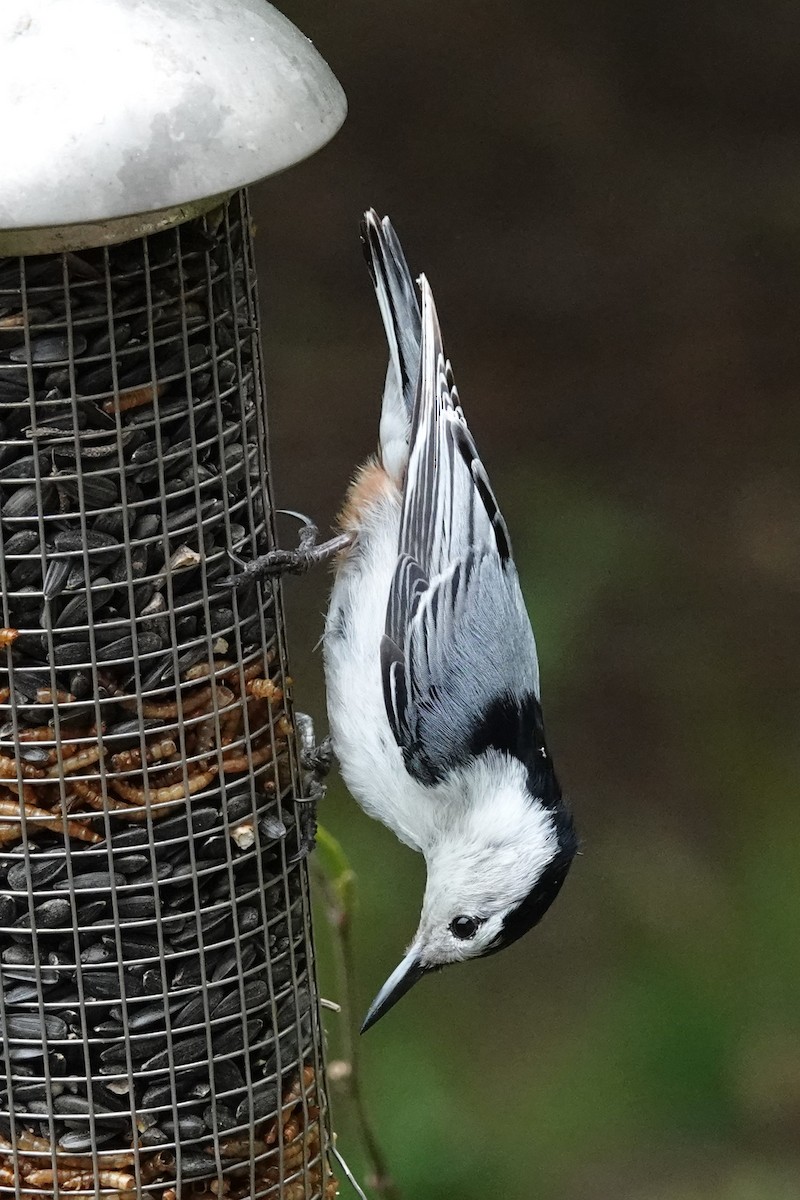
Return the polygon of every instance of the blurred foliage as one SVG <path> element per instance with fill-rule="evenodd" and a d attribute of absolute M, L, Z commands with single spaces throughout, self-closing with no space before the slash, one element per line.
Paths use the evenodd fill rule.
<path fill-rule="evenodd" d="M 365 1092 L 406 1200 L 791 1200 L 800 1194 L 800 761 L 799 714 L 800 446 L 800 216 L 798 159 L 800 10 L 794 2 L 662 5 L 655 1 L 391 0 L 322 5 L 311 0 L 282 0 L 278 5 L 318 44 L 348 91 L 351 117 L 332 146 L 257 193 L 277 501 L 330 521 L 355 464 L 374 447 L 386 351 L 355 231 L 367 203 L 393 214 L 413 266 L 430 274 L 465 408 L 510 527 L 540 650 L 545 718 L 556 765 L 575 810 L 584 849 L 560 898 L 538 931 L 502 955 L 425 980 L 361 1042 Z M 416 928 L 424 864 L 360 811 L 335 782 L 321 815 L 357 872 L 359 904 L 353 932 L 362 1013 Z M 327 584 L 322 574 L 287 586 L 298 704 L 325 726 L 318 641 Z M 348 1102 L 333 1092 L 341 1148 L 359 1174 L 366 1172 Z M 323 993 L 334 991 L 330 936 L 322 910 L 316 929 Z M 341 1018 L 326 1012 L 332 1058 L 341 1053 Z"/>

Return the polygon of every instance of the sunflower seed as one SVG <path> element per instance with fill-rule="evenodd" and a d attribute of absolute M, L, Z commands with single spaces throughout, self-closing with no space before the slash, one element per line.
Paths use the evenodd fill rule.
<path fill-rule="evenodd" d="M 86 595 L 76 595 L 66 604 L 54 622 L 54 628 L 58 629 L 84 626 L 88 619 L 88 603 Z M 47 579 L 45 579 L 45 588 L 47 583 Z"/>
<path fill-rule="evenodd" d="M 201 1117 L 193 1114 L 186 1114 L 178 1118 L 177 1127 L 173 1120 L 167 1119 L 159 1122 L 159 1126 L 171 1140 L 195 1140 L 203 1136 L 206 1131 L 205 1123 Z"/>
<path fill-rule="evenodd" d="M 55 336 L 44 336 L 30 340 L 30 361 L 35 364 L 55 362 L 68 359 L 70 355 L 70 347 L 68 338 Z M 72 353 L 76 358 L 85 352 L 87 345 L 86 339 L 80 334 L 73 334 Z M 28 350 L 24 346 L 9 352 L 9 359 L 13 362 L 26 362 L 28 358 Z"/>
<path fill-rule="evenodd" d="M 70 923 L 71 909 L 68 901 L 60 899 L 50 899 L 34 908 L 33 915 L 35 928 L 47 930 L 66 926 Z M 14 922 L 14 927 L 18 929 L 31 929 L 31 914 L 27 911 Z"/>
<path fill-rule="evenodd" d="M 17 489 L 2 505 L 2 519 L 18 519 L 35 517 L 39 511 L 39 487 L 35 485 L 27 485 Z M 52 496 L 52 486 L 48 483 L 41 483 L 42 511 L 48 510 Z"/>
<path fill-rule="evenodd" d="M 92 943 L 81 952 L 80 959 L 82 964 L 88 966 L 92 966 L 110 962 L 114 959 L 114 953 L 111 946 L 98 943 Z"/>
<path fill-rule="evenodd" d="M 253 964 L 256 954 L 256 945 L 251 941 L 244 946 L 239 954 L 236 946 L 230 947 L 225 953 L 221 955 L 210 977 L 212 982 L 218 982 L 229 977 L 238 970 L 241 975 Z"/>
<path fill-rule="evenodd" d="M 104 1130 L 95 1126 L 94 1135 L 89 1131 L 70 1130 L 58 1138 L 58 1145 L 63 1151 L 73 1154 L 81 1154 L 91 1152 L 95 1146 L 103 1145 L 118 1137 L 118 1131 L 114 1129 Z"/>
<path fill-rule="evenodd" d="M 7 556 L 19 554 L 27 554 L 39 548 L 39 533 L 35 530 L 26 530 L 22 529 L 13 534 L 10 538 L 6 540 L 4 547 L 4 555 Z"/>
<path fill-rule="evenodd" d="M 153 1036 L 147 1035 L 126 1040 L 107 1046 L 100 1054 L 100 1061 L 106 1066 L 117 1064 L 124 1065 L 129 1052 L 133 1062 L 138 1064 L 157 1052 L 163 1052 L 168 1040 L 165 1035 L 158 1034 Z"/>
<path fill-rule="evenodd" d="M 173 1030 L 179 1029 L 201 1023 L 204 1019 L 205 1007 L 204 995 L 200 995 L 192 998 L 183 1008 L 179 1009 L 172 1022 L 172 1026 Z"/>
<path fill-rule="evenodd" d="M 57 552 L 81 552 L 85 549 L 91 552 L 91 561 L 105 563 L 114 561 L 118 556 L 122 548 L 116 538 L 95 528 L 87 530 L 85 535 L 78 531 L 63 531 L 56 534 L 54 538 L 54 547 Z"/>
<path fill-rule="evenodd" d="M 115 970 L 107 972 L 83 972 L 83 985 L 87 997 L 99 1000 L 114 999 L 119 999 L 121 994 L 119 978 Z M 126 977 L 126 993 L 129 998 L 141 994 L 141 986 L 138 981 L 133 982 L 134 977 Z"/>
<path fill-rule="evenodd" d="M 194 1179 L 217 1174 L 217 1167 L 216 1160 L 205 1154 L 191 1151 L 187 1151 L 181 1154 L 181 1175 L 187 1179 Z"/>
<path fill-rule="evenodd" d="M 43 1035 L 49 1040 L 62 1040 L 67 1037 L 68 1029 L 67 1024 L 59 1018 L 51 1015 L 45 1015 L 42 1019 L 38 1015 L 19 1015 L 7 1016 L 4 1021 L 0 1018 L 0 1025 L 4 1025 L 4 1032 L 7 1037 L 14 1039 L 34 1039 L 41 1041 Z"/>
<path fill-rule="evenodd" d="M 129 854 L 116 859 L 114 864 L 117 871 L 121 873 L 125 876 L 135 875 L 146 869 L 150 863 L 149 857 L 146 855 Z"/>
<path fill-rule="evenodd" d="M 37 999 L 39 992 L 39 985 L 36 983 L 19 983 L 12 986 L 4 986 L 3 992 L 4 996 L 4 1001 L 7 1006 L 14 1006 L 28 1003 L 32 1000 Z"/>
<path fill-rule="evenodd" d="M 69 642 L 61 643 L 54 647 L 53 654 L 53 660 L 56 666 L 73 666 L 91 662 L 90 648 L 88 642 Z"/>
<path fill-rule="evenodd" d="M 117 901 L 117 912 L 122 920 L 137 920 L 155 917 L 156 912 L 155 899 L 153 895 L 121 896 Z"/>
<path fill-rule="evenodd" d="M 126 880 L 119 874 L 112 875 L 108 872 L 90 871 L 74 875 L 74 887 L 75 891 L 106 891 L 110 888 L 122 886 Z M 99 902 L 105 904 L 105 900 Z M 83 911 L 79 908 L 78 912 Z"/>
<path fill-rule="evenodd" d="M 152 1127 L 144 1131 L 139 1138 L 140 1145 L 144 1148 L 155 1148 L 167 1144 L 171 1141 L 166 1134 L 156 1127 Z"/>
<path fill-rule="evenodd" d="M 36 478 L 38 472 L 39 476 L 46 476 L 49 470 L 49 462 L 48 455 L 44 453 L 23 455 L 0 469 L 0 482 L 17 481 Z"/>
<path fill-rule="evenodd" d="M 87 1096 L 78 1095 L 67 1092 L 54 1099 L 53 1105 L 54 1111 L 60 1116 L 89 1116 L 90 1113 L 103 1118 L 103 1125 L 126 1121 L 126 1115 L 104 1105 L 95 1098 L 90 1100 Z"/>
<path fill-rule="evenodd" d="M 252 1101 L 247 1097 L 239 1103 L 235 1115 L 237 1124 L 250 1123 L 251 1120 L 260 1120 L 277 1113 L 278 1107 L 278 1091 L 274 1084 L 269 1084 L 263 1087 L 253 1090 Z"/>
<path fill-rule="evenodd" d="M 71 565 L 68 559 L 54 559 L 49 564 L 44 578 L 43 589 L 43 596 L 46 601 L 52 601 L 64 590 L 71 572 Z"/>
<path fill-rule="evenodd" d="M 15 863 L 8 869 L 7 882 L 9 887 L 15 891 L 26 892 L 30 883 L 31 890 L 36 891 L 43 889 L 61 879 L 67 872 L 67 864 L 62 858 L 43 861 L 33 861 L 28 868 L 24 862 Z"/>
<path fill-rule="evenodd" d="M 203 1111 L 203 1119 L 205 1124 L 209 1130 L 214 1131 L 216 1121 L 216 1127 L 220 1132 L 234 1128 L 237 1123 L 236 1116 L 232 1108 L 222 1104 L 217 1103 L 215 1107 L 209 1106 Z"/>
<path fill-rule="evenodd" d="M 142 1096 L 140 1110 L 150 1110 L 164 1107 L 170 1104 L 172 1099 L 172 1087 L 169 1081 L 164 1081 L 153 1084 L 146 1088 Z"/>

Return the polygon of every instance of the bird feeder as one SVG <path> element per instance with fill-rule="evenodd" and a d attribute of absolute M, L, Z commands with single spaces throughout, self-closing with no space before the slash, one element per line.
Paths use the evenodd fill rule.
<path fill-rule="evenodd" d="M 274 543 L 268 442 L 247 184 L 301 160 L 332 137 L 346 113 L 342 90 L 311 44 L 264 0 L 4 0 L 0 13 L 0 105 L 7 143 L 0 183 L 0 1170 L 0 1194 L 154 1200 L 270 1197 L 303 1200 L 334 1195 L 305 859 L 310 839 L 290 700 L 280 590 L 272 583 L 234 592 L 225 583 L 234 553 L 249 557 Z"/>

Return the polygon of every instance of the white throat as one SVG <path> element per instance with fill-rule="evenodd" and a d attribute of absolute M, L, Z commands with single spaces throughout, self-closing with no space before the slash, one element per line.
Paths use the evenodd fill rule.
<path fill-rule="evenodd" d="M 496 751 L 490 751 L 451 776 L 433 803 L 435 810 L 427 827 L 428 841 L 422 848 L 428 867 L 429 890 L 435 884 L 451 891 L 468 890 L 471 884 L 501 900 L 515 901 L 524 891 L 524 884 L 536 880 L 558 850 L 558 840 L 550 811 L 528 791 L 526 770 L 521 762 Z"/>

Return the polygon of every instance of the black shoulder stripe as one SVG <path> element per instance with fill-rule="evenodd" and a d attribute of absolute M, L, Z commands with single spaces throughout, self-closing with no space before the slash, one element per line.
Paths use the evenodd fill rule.
<path fill-rule="evenodd" d="M 469 744 L 469 752 L 475 756 L 493 749 L 517 758 L 527 770 L 529 791 L 549 808 L 555 809 L 561 802 L 561 792 L 545 740 L 541 707 L 535 693 L 529 692 L 518 698 L 508 694 L 497 699 L 484 710 L 480 722 L 472 728 Z"/>

